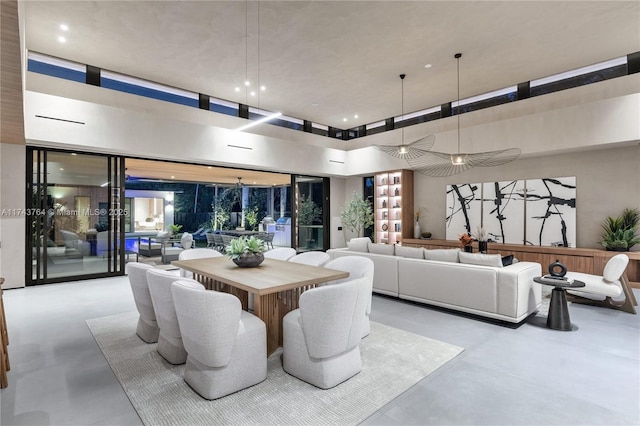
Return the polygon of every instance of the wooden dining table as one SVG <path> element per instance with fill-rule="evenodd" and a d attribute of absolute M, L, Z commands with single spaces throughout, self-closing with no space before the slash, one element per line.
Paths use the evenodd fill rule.
<path fill-rule="evenodd" d="M 253 313 L 266 323 L 267 335 L 267 354 L 269 355 L 282 345 L 283 334 L 282 329 L 282 320 L 285 314 L 298 308 L 299 296 L 305 291 L 319 284 L 348 277 L 350 273 L 331 269 L 272 259 L 265 259 L 258 267 L 248 268 L 241 268 L 235 265 L 232 260 L 225 257 L 173 261 L 172 265 L 192 272 L 195 279 L 202 283 L 208 290 L 224 291 L 236 295 L 240 300 L 244 310 L 249 310 L 248 294 L 253 294 Z"/>

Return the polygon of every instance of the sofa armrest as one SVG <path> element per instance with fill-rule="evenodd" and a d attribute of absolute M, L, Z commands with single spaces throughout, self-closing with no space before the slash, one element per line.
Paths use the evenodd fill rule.
<path fill-rule="evenodd" d="M 542 271 L 540 263 L 532 262 L 520 262 L 501 268 L 496 268 L 498 272 L 498 313 L 514 317 L 520 317 L 539 308 L 541 301 L 541 285 L 533 282 L 533 278 L 541 275 Z"/>

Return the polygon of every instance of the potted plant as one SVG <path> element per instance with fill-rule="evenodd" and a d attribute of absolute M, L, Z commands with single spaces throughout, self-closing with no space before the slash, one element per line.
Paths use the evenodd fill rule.
<path fill-rule="evenodd" d="M 461 233 L 463 234 L 459 234 L 459 240 L 462 247 L 465 252 L 471 252 L 473 251 L 472 244 L 473 240 L 472 236 L 468 233 Z"/>
<path fill-rule="evenodd" d="M 255 267 L 259 265 L 263 262 L 264 258 L 265 245 L 263 240 L 259 239 L 254 236 L 248 237 L 241 237 L 231 240 L 230 244 L 225 249 L 227 255 L 232 259 L 234 263 L 240 267 Z"/>
<path fill-rule="evenodd" d="M 182 225 L 173 224 L 169 226 L 172 236 L 172 238 L 177 238 L 178 231 L 179 233 L 182 228 Z"/>
<path fill-rule="evenodd" d="M 608 251 L 629 251 L 635 245 L 640 243 L 640 237 L 636 235 L 637 230 L 640 223 L 640 212 L 636 209 L 625 208 L 619 217 L 607 217 L 605 221 L 602 225 L 602 239 L 601 243 Z"/>
<path fill-rule="evenodd" d="M 347 202 L 340 210 L 340 216 L 342 221 L 343 229 L 348 229 L 352 232 L 356 233 L 358 237 L 362 236 L 363 230 L 374 223 L 374 216 L 373 209 L 370 202 L 364 199 L 360 193 L 354 192 L 351 201 Z"/>

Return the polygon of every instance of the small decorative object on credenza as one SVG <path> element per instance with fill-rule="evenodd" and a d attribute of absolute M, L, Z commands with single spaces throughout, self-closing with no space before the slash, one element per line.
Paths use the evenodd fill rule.
<path fill-rule="evenodd" d="M 238 267 L 258 267 L 264 260 L 264 256 L 265 246 L 264 241 L 253 236 L 249 237 L 251 238 L 242 237 L 231 240 L 230 244 L 225 249 L 226 253 Z"/>
<path fill-rule="evenodd" d="M 419 221 L 423 214 L 423 211 L 426 215 L 427 210 L 423 207 L 419 207 L 415 212 L 414 236 L 414 238 L 418 239 L 421 238 L 421 227 Z"/>
<path fill-rule="evenodd" d="M 463 234 L 459 234 L 459 240 L 462 247 L 465 252 L 469 252 L 469 253 L 473 252 L 472 241 L 473 243 L 473 238 L 467 233 L 461 233 Z"/>
<path fill-rule="evenodd" d="M 486 253 L 488 249 L 487 238 L 487 233 L 485 228 L 481 226 L 477 226 L 476 231 L 476 233 L 471 235 L 478 241 L 478 247 L 480 252 L 482 253 Z"/>

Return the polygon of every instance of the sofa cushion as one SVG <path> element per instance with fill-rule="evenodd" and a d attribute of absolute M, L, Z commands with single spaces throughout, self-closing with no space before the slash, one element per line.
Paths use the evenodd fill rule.
<path fill-rule="evenodd" d="M 364 237 L 360 238 L 353 238 L 348 242 L 347 243 L 349 250 L 361 252 L 368 252 L 368 244 L 372 241 L 367 237 Z"/>
<path fill-rule="evenodd" d="M 460 249 L 438 249 L 430 250 L 424 249 L 424 255 L 425 259 L 430 260 L 452 262 L 458 262 L 458 253 L 460 253 Z"/>
<path fill-rule="evenodd" d="M 394 254 L 394 250 L 395 246 L 394 245 L 386 244 L 378 244 L 370 242 L 369 241 L 368 247 L 368 251 L 371 253 L 386 255 L 390 255 L 393 256 Z"/>
<path fill-rule="evenodd" d="M 503 266 L 507 266 L 513 264 L 514 262 L 514 256 L 512 255 L 505 255 L 507 256 L 502 256 L 502 264 Z"/>
<path fill-rule="evenodd" d="M 184 249 L 191 249 L 193 245 L 193 237 L 191 233 L 186 232 L 182 234 L 181 241 L 181 247 Z"/>
<path fill-rule="evenodd" d="M 496 267 L 503 268 L 502 256 L 498 254 L 489 254 L 475 253 L 459 252 L 459 259 L 460 263 L 485 266 Z"/>
<path fill-rule="evenodd" d="M 395 247 L 395 255 L 410 258 L 424 259 L 424 249 L 417 247 L 407 247 L 399 245 Z"/>
<path fill-rule="evenodd" d="M 156 236 L 157 239 L 169 239 L 171 235 L 168 231 L 159 231 Z"/>

